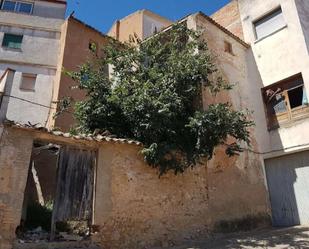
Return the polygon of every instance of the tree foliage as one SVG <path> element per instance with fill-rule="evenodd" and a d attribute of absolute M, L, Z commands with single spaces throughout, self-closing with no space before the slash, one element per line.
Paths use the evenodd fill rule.
<path fill-rule="evenodd" d="M 206 43 L 197 32 L 188 29 L 183 25 L 179 24 L 174 26 L 169 30 L 156 35 L 136 46 L 128 44 L 121 46 L 115 41 L 111 41 L 109 45 L 104 47 L 102 56 L 87 63 L 81 67 L 79 72 L 72 73 L 71 76 L 79 83 L 79 87 L 87 91 L 87 98 L 83 101 L 77 103 L 75 107 L 75 114 L 79 122 L 79 129 L 89 133 L 99 129 L 108 131 L 116 136 L 135 139 L 143 143 L 144 147 L 142 153 L 148 164 L 159 169 L 161 174 L 173 169 L 175 173 L 182 172 L 187 168 L 194 165 L 202 158 L 211 159 L 217 146 L 225 144 L 228 138 L 233 138 L 234 143 L 227 146 L 226 153 L 231 156 L 241 151 L 239 143 L 244 142 L 249 143 L 249 134 L 248 129 L 253 123 L 247 119 L 246 112 L 235 111 L 229 103 L 211 104 L 203 111 L 201 99 L 202 89 L 209 89 L 214 95 L 220 91 L 230 89 L 230 85 L 225 83 L 219 75 Z M 107 70 L 108 65 L 112 65 L 113 71 L 113 77 L 108 77 Z"/>

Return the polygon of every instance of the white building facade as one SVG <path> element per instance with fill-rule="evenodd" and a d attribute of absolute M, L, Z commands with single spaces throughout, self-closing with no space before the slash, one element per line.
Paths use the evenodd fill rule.
<path fill-rule="evenodd" d="M 34 124 L 40 124 L 45 127 L 48 121 L 57 75 L 58 63 L 61 47 L 61 29 L 64 22 L 66 7 L 66 0 L 55 0 L 51 1 L 43 0 L 16 1 L 2 0 L 0 4 L 0 86 L 1 103 L 0 116 L 1 121 L 6 119 L 22 123 L 30 122 Z"/>
<path fill-rule="evenodd" d="M 254 94 L 258 97 L 250 99 L 254 112 L 260 114 L 255 116 L 259 153 L 263 154 L 265 166 L 265 178 L 269 192 L 269 198 L 272 210 L 272 217 L 274 226 L 309 225 L 309 118 L 308 98 L 309 94 L 309 58 L 308 54 L 309 42 L 309 0 L 238 0 L 238 4 L 245 42 L 250 43 L 261 81 L 260 89 Z M 254 79 L 249 79 L 248 85 L 252 83 Z M 266 123 L 262 122 L 266 116 Z"/>

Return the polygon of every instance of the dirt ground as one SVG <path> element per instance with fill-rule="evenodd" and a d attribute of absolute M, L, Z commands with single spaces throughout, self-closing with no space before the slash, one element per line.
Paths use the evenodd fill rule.
<path fill-rule="evenodd" d="M 249 232 L 239 233 L 224 235 L 216 235 L 212 240 L 188 241 L 183 241 L 182 246 L 170 247 L 166 246 L 163 248 L 172 249 L 254 249 L 300 249 L 309 248 L 309 227 L 292 227 L 294 228 L 276 229 L 272 229 Z M 67 242 L 67 243 L 25 244 L 16 244 L 14 249 L 73 249 L 77 248 L 100 249 L 100 247 L 88 242 Z"/>
<path fill-rule="evenodd" d="M 197 241 L 184 241 L 182 246 L 175 247 L 171 247 L 168 249 L 254 249 L 298 249 L 309 248 L 309 227 L 292 227 L 294 228 L 275 229 L 259 231 L 244 233 L 232 234 L 224 236 L 219 236 L 213 240 Z"/>

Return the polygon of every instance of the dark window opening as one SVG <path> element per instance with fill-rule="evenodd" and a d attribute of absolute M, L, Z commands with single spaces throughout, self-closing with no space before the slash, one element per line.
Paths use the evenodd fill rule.
<path fill-rule="evenodd" d="M 290 105 L 292 109 L 303 105 L 304 88 L 305 87 L 301 86 L 294 89 L 288 91 L 288 94 Z"/>
<path fill-rule="evenodd" d="M 21 49 L 22 39 L 23 41 L 23 36 L 21 35 L 8 34 L 4 34 L 2 45 L 2 47 L 14 49 Z"/>
<path fill-rule="evenodd" d="M 98 46 L 96 42 L 90 41 L 88 47 L 90 51 L 96 54 L 98 49 Z"/>
<path fill-rule="evenodd" d="M 224 51 L 233 55 L 233 48 L 231 43 L 226 41 L 224 41 Z"/>

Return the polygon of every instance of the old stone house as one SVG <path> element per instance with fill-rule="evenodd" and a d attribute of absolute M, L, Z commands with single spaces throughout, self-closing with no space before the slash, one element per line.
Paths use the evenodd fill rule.
<path fill-rule="evenodd" d="M 203 108 L 215 101 L 230 101 L 236 109 L 242 110 L 247 108 L 253 111 L 252 118 L 257 124 L 251 131 L 252 148 L 247 148 L 240 156 L 228 158 L 222 148 L 218 148 L 213 160 L 179 176 L 169 174 L 159 179 L 156 171 L 147 166 L 139 153 L 142 145 L 138 142 L 101 136 L 82 135 L 76 136 L 50 130 L 55 126 L 67 130 L 75 123 L 70 113 L 56 120 L 50 119 L 60 97 L 71 95 L 78 101 L 84 97 L 82 92 L 69 90 L 73 83 L 60 72 L 63 66 L 73 70 L 91 55 L 90 45 L 103 46 L 109 38 L 73 17 L 62 21 L 58 61 L 56 67 L 56 81 L 48 103 L 52 111 L 46 114 L 42 122 L 29 116 L 28 120 L 14 118 L 18 113 L 5 117 L 14 121 L 0 124 L 0 225 L 0 248 L 11 248 L 16 228 L 20 224 L 27 195 L 27 181 L 36 150 L 53 144 L 52 148 L 61 154 L 68 150 L 68 159 L 77 151 L 83 159 L 89 151 L 94 158 L 91 182 L 92 204 L 88 206 L 90 226 L 95 230 L 92 239 L 101 243 L 105 248 L 141 248 L 155 246 L 161 247 L 176 243 L 188 238 L 207 236 L 210 231 L 218 231 L 241 224 L 254 222 L 257 226 L 267 223 L 271 214 L 274 225 L 308 224 L 306 208 L 308 195 L 306 182 L 308 141 L 306 132 L 307 113 L 306 88 L 308 65 L 308 15 L 309 7 L 306 0 L 271 0 L 267 2 L 258 0 L 234 0 L 211 17 L 199 12 L 181 19 L 190 28 L 201 31 L 203 38 L 216 59 L 216 63 L 226 81 L 238 83 L 229 94 L 221 94 L 215 99 L 203 93 Z M 110 32 L 113 37 L 121 41 L 127 41 L 135 34 L 142 39 L 169 26 L 171 22 L 148 11 L 140 11 L 115 23 Z M 13 75 L 14 71 L 8 70 L 0 79 L 0 89 Z M 50 155 L 52 167 L 57 168 L 58 153 Z M 29 121 L 42 126 L 24 125 Z M 40 169 L 50 167 L 45 164 Z"/>

